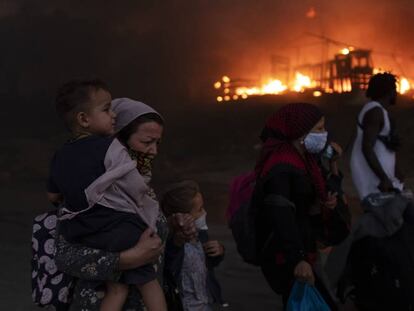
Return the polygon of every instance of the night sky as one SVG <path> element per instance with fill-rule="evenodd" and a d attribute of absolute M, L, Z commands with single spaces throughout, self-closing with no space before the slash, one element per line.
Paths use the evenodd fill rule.
<path fill-rule="evenodd" d="M 293 62 L 320 61 L 321 40 L 307 36 L 305 32 L 323 34 L 336 40 L 386 53 L 395 53 L 394 57 L 378 53 L 373 54 L 375 64 L 410 77 L 414 76 L 414 55 L 411 51 L 414 23 L 414 6 L 410 0 L 350 0 L 344 1 L 312 0 L 241 0 L 113 1 L 15 1 L 1 0 L 0 5 L 0 93 L 3 102 L 16 102 L 24 106 L 42 105 L 49 108 L 57 87 L 70 78 L 82 76 L 98 76 L 108 82 L 115 96 L 128 96 L 152 102 L 156 106 L 181 104 L 208 98 L 211 94 L 213 82 L 224 74 L 234 77 L 258 78 L 269 73 L 271 54 L 289 56 Z M 312 6 L 317 15 L 309 19 L 306 14 Z M 330 45 L 330 55 L 339 50 L 338 46 Z"/>

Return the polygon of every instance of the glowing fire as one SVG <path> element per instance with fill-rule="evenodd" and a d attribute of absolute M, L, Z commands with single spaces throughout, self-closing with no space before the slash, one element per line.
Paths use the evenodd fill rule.
<path fill-rule="evenodd" d="M 269 80 L 267 83 L 260 87 L 253 87 L 249 88 L 245 87 L 238 87 L 235 91 L 236 95 L 261 95 L 271 94 L 275 95 L 280 94 L 287 90 L 287 86 L 286 86 L 279 80 L 273 79 L 275 80 Z"/>
<path fill-rule="evenodd" d="M 249 87 L 238 87 L 235 91 L 236 95 L 240 95 L 245 94 L 249 96 L 254 95 L 264 95 L 268 94 L 273 95 L 281 94 L 288 90 L 288 86 L 287 86 L 277 79 L 271 79 L 261 86 L 256 86 L 248 88 Z M 316 83 L 307 76 L 297 72 L 295 80 L 291 86 L 290 90 L 296 92 L 302 92 L 306 89 L 315 87 Z M 224 93 L 228 93 L 230 89 L 224 89 Z"/>
<path fill-rule="evenodd" d="M 292 90 L 296 92 L 303 92 L 305 89 L 310 88 L 316 86 L 316 83 L 311 80 L 309 76 L 304 75 L 299 72 L 297 72 L 294 84 Z"/>
<path fill-rule="evenodd" d="M 223 75 L 222 80 L 224 83 L 229 83 L 230 82 L 230 78 L 228 76 L 224 76 Z"/>
<path fill-rule="evenodd" d="M 271 78 L 261 85 L 257 86 L 248 87 L 242 86 L 232 89 L 230 83 L 231 79 L 227 76 L 223 76 L 221 80 L 214 83 L 214 88 L 218 90 L 218 89 L 222 89 L 223 95 L 216 97 L 217 102 L 229 101 L 230 99 L 236 100 L 240 98 L 245 99 L 249 96 L 256 95 L 276 95 L 285 93 L 289 90 L 295 92 L 303 92 L 307 89 L 316 87 L 316 82 L 311 80 L 309 77 L 299 72 L 296 72 L 295 79 L 289 87 L 280 80 Z M 322 96 L 322 92 L 315 92 L 316 96 Z"/>
<path fill-rule="evenodd" d="M 404 94 L 408 92 L 411 88 L 411 84 L 410 84 L 409 80 L 403 77 L 401 77 L 399 81 L 399 87 L 398 89 L 400 94 Z"/>
<path fill-rule="evenodd" d="M 349 77 L 331 77 L 330 84 L 315 81 L 309 76 L 297 71 L 292 80 L 284 82 L 276 77 L 270 77 L 262 82 L 255 85 L 245 85 L 241 84 L 241 80 L 231 80 L 228 75 L 224 75 L 217 81 L 213 85 L 216 90 L 221 92 L 216 98 L 218 103 L 234 100 L 246 99 L 250 96 L 271 95 L 277 95 L 292 92 L 302 93 L 309 89 L 314 97 L 320 97 L 326 94 L 349 92 L 353 91 L 354 81 Z M 412 90 L 411 81 L 400 75 L 397 84 L 397 89 L 400 94 L 406 94 Z M 355 49 L 351 45 L 340 50 L 339 53 L 348 57 L 353 57 Z M 374 74 L 386 72 L 390 72 L 382 69 L 370 67 Z"/>
<path fill-rule="evenodd" d="M 345 48 L 341 50 L 340 53 L 344 55 L 348 55 L 350 52 L 351 51 L 347 48 Z"/>
<path fill-rule="evenodd" d="M 351 52 L 355 50 L 355 48 L 351 46 L 349 47 L 347 47 L 340 50 L 340 53 L 343 55 L 347 55 Z"/>
<path fill-rule="evenodd" d="M 314 97 L 320 97 L 324 94 L 320 91 L 314 91 L 313 94 Z"/>

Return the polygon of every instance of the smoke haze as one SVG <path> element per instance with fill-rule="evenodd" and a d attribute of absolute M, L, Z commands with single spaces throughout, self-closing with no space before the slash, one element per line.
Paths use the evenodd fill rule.
<path fill-rule="evenodd" d="M 373 57 L 375 65 L 412 78 L 414 55 L 411 51 L 411 40 L 414 21 L 414 6 L 410 0 L 350 0 L 346 1 L 310 0 L 228 0 L 118 1 L 106 2 L 94 0 L 84 1 L 11 1 L 3 0 L 0 5 L 0 93 L 5 103 L 18 100 L 19 106 L 51 110 L 53 96 L 58 86 L 72 77 L 96 75 L 107 81 L 116 96 L 128 96 L 147 101 L 156 106 L 175 105 L 208 97 L 211 91 L 213 82 L 224 74 L 234 77 L 247 78 L 259 78 L 270 73 L 270 55 L 281 55 L 290 57 L 292 64 L 321 61 L 322 41 L 305 33 L 314 33 L 357 46 L 374 50 Z M 329 55 L 333 56 L 341 47 L 329 44 Z M 312 7 L 315 14 L 311 18 L 306 15 Z"/>

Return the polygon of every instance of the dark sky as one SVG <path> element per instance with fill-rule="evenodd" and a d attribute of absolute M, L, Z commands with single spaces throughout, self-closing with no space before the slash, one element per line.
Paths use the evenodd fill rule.
<path fill-rule="evenodd" d="M 18 1 L 0 0 L 0 94 L 9 94 L 31 99 L 52 97 L 59 84 L 75 76 L 96 75 L 106 80 L 113 90 L 115 96 L 128 96 L 164 104 L 183 100 L 204 97 L 211 89 L 212 82 L 224 73 L 234 77 L 259 78 L 270 71 L 270 54 L 286 55 L 293 61 L 318 61 L 321 57 L 320 40 L 304 35 L 307 32 L 324 34 L 337 40 L 384 52 L 396 53 L 395 57 L 373 53 L 375 64 L 392 69 L 398 74 L 403 69 L 405 75 L 413 76 L 412 32 L 414 28 L 414 6 L 411 0 L 272 0 L 126 0 L 114 1 L 80 0 L 64 1 L 46 0 Z M 306 18 L 306 13 L 313 6 L 317 14 L 313 19 Z M 330 54 L 336 52 L 340 47 L 330 45 Z"/>

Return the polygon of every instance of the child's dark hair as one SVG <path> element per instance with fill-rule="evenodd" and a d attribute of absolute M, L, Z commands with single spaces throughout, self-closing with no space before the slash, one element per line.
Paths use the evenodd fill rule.
<path fill-rule="evenodd" d="M 195 197 L 200 191 L 199 185 L 195 181 L 191 180 L 185 180 L 180 182 L 170 185 L 167 190 L 164 194 L 161 201 L 161 208 L 167 217 L 175 213 L 190 213 L 193 208 L 193 203 L 192 201 Z"/>
<path fill-rule="evenodd" d="M 369 81 L 368 88 L 366 92 L 367 97 L 371 98 L 373 100 L 378 100 L 392 93 L 396 92 L 396 88 L 397 78 L 392 74 L 387 72 L 385 73 L 380 73 L 373 75 Z"/>
<path fill-rule="evenodd" d="M 126 126 L 118 133 L 117 138 L 125 145 L 127 145 L 127 142 L 131 135 L 136 132 L 136 131 L 140 125 L 149 122 L 155 122 L 162 126 L 164 126 L 164 122 L 162 118 L 156 113 L 148 113 L 143 115 L 142 115 L 137 118 L 131 122 Z"/>
<path fill-rule="evenodd" d="M 68 82 L 59 88 L 55 101 L 55 105 L 58 116 L 63 120 L 66 126 L 70 129 L 73 127 L 75 118 L 77 112 L 84 111 L 88 110 L 87 104 L 90 99 L 90 95 L 91 91 L 95 91 L 102 89 L 109 92 L 108 86 L 100 79 L 95 78 L 93 79 L 75 79 Z"/>

